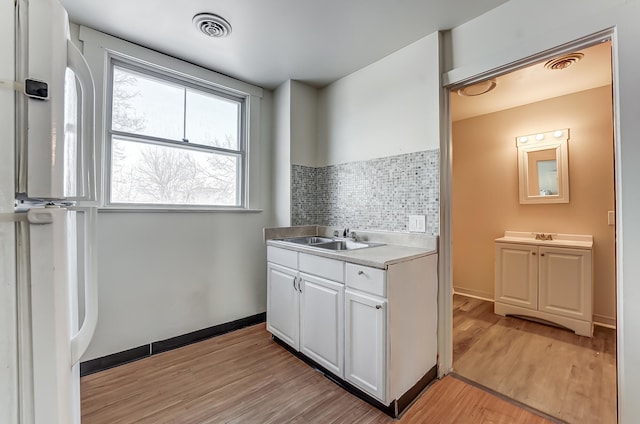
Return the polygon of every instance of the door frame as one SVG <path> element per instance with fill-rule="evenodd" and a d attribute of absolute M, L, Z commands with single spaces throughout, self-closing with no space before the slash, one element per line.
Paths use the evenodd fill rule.
<path fill-rule="evenodd" d="M 452 131 L 450 104 L 450 94 L 462 86 L 490 79 L 557 56 L 595 45 L 603 41 L 610 40 L 612 45 L 612 78 L 614 145 L 615 237 L 616 295 L 616 334 L 618 417 L 621 413 L 620 390 L 620 373 L 623 368 L 621 329 L 621 268 L 619 251 L 621 238 L 622 218 L 620 211 L 620 195 L 619 191 L 621 176 L 621 157 L 619 135 L 619 118 L 617 97 L 619 91 L 617 73 L 618 62 L 616 28 L 608 28 L 584 37 L 495 68 L 470 77 L 456 80 L 455 70 L 443 71 L 440 95 L 440 215 L 438 305 L 438 378 L 451 373 L 453 364 L 453 282 L 452 239 Z"/>

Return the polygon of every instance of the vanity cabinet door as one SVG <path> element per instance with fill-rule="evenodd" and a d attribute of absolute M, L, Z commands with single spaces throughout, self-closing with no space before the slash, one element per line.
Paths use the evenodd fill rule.
<path fill-rule="evenodd" d="M 387 402 L 385 389 L 386 379 L 386 363 L 387 329 L 386 325 L 387 305 L 386 300 L 362 294 L 346 289 L 345 296 L 345 379 L 357 387 L 383 402 Z"/>
<path fill-rule="evenodd" d="M 587 321 L 591 321 L 592 313 L 592 254 L 590 250 L 563 248 L 539 247 L 539 310 L 554 314 Z"/>
<path fill-rule="evenodd" d="M 534 310 L 538 309 L 538 247 L 522 244 L 496 243 L 495 284 L 495 301 Z"/>
<path fill-rule="evenodd" d="M 302 273 L 300 273 L 300 351 L 339 377 L 344 377 L 344 290 L 343 284 Z"/>
<path fill-rule="evenodd" d="M 297 350 L 299 350 L 299 293 L 297 289 L 297 271 L 283 266 L 268 262 L 267 267 L 267 330 L 277 337 Z"/>

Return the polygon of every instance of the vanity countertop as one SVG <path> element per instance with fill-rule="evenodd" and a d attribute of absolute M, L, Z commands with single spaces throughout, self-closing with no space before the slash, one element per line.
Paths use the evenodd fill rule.
<path fill-rule="evenodd" d="M 339 260 L 352 263 L 381 269 L 385 269 L 390 265 L 437 253 L 438 236 L 415 233 L 355 230 L 358 235 L 358 241 L 384 244 L 360 249 L 335 251 L 282 241 L 283 238 L 306 236 L 316 236 L 331 237 L 339 228 L 311 225 L 305 226 L 264 228 L 264 238 L 267 245 Z"/>
<path fill-rule="evenodd" d="M 557 247 L 565 247 L 583 249 L 592 249 L 593 245 L 593 236 L 589 235 L 564 234 L 548 233 L 524 232 L 510 231 L 505 231 L 505 235 L 502 237 L 494 240 L 499 243 L 505 243 L 526 244 L 542 246 Z M 552 240 L 544 240 L 536 239 L 536 234 L 541 234 L 552 237 Z"/>
<path fill-rule="evenodd" d="M 376 268 L 385 269 L 390 265 L 437 253 L 437 249 L 434 249 L 387 244 L 368 248 L 343 251 L 334 251 L 328 250 L 276 240 L 267 240 L 267 246 L 273 246 L 329 258 L 340 260 L 347 262 Z"/>

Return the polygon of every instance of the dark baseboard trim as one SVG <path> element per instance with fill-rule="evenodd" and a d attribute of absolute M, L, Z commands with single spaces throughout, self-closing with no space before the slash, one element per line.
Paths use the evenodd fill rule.
<path fill-rule="evenodd" d="M 432 367 L 416 384 L 397 400 L 392 401 L 390 405 L 385 405 L 360 389 L 332 373 L 310 358 L 299 352 L 277 337 L 272 335 L 272 339 L 281 346 L 298 358 L 321 373 L 327 378 L 351 394 L 370 404 L 383 412 L 393 418 L 398 418 L 413 402 L 428 385 L 437 378 L 437 366 Z"/>
<path fill-rule="evenodd" d="M 102 357 L 80 363 L 80 375 L 83 376 L 91 374 L 141 359 L 148 357 L 151 355 L 150 345 L 142 345 L 125 351 L 119 352 Z"/>
<path fill-rule="evenodd" d="M 164 340 L 150 343 L 121 352 L 83 362 L 80 365 L 80 375 L 84 376 L 108 369 L 164 352 L 175 349 L 249 326 L 265 322 L 266 320 L 266 311 L 255 315 L 243 318 L 230 322 L 221 324 Z"/>
<path fill-rule="evenodd" d="M 544 412 L 511 398 L 488 387 L 467 378 L 455 373 L 451 373 L 450 376 L 470 385 L 482 390 L 490 394 L 507 402 L 515 405 L 531 413 L 539 416 L 555 424 L 570 424 L 567 422 L 552 416 Z"/>
<path fill-rule="evenodd" d="M 423 391 L 429 385 L 436 380 L 437 376 L 437 365 L 434 365 L 419 381 L 397 400 L 397 409 L 398 411 L 397 416 L 403 413 L 418 397 Z"/>
<path fill-rule="evenodd" d="M 151 343 L 151 355 L 156 354 L 175 349 L 213 337 L 266 321 L 266 312 L 243 318 L 230 322 L 221 324 L 175 337 L 160 341 Z"/>

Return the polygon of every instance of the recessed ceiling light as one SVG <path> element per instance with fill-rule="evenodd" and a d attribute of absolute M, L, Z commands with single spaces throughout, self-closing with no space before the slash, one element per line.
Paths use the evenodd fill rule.
<path fill-rule="evenodd" d="M 471 85 L 463 87 L 457 90 L 458 94 L 461 96 L 478 96 L 487 93 L 491 91 L 496 87 L 497 83 L 495 79 L 489 79 L 491 80 L 484 81 Z"/>
<path fill-rule="evenodd" d="M 194 16 L 192 21 L 198 30 L 209 37 L 220 38 L 226 37 L 230 35 L 232 31 L 232 28 L 229 22 L 223 18 L 221 16 L 209 13 L 201 13 Z"/>

